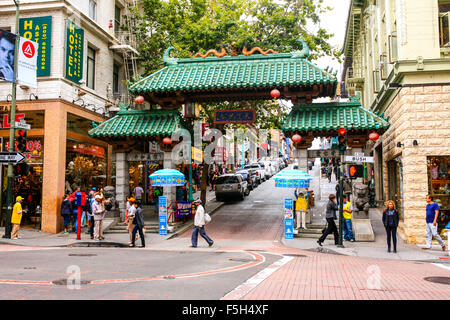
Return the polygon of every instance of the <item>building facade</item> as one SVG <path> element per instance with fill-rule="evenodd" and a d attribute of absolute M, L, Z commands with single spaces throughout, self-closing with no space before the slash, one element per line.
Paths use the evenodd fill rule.
<path fill-rule="evenodd" d="M 63 225 L 60 213 L 60 205 L 64 194 L 73 192 L 76 185 L 85 188 L 115 186 L 115 164 L 111 145 L 88 135 L 94 123 L 104 122 L 118 110 L 118 101 L 127 100 L 127 87 L 122 83 L 134 73 L 136 51 L 120 28 L 128 5 L 134 5 L 133 1 L 118 0 L 86 1 L 76 0 L 20 1 L 20 17 L 19 30 L 16 30 L 15 20 L 16 8 L 13 1 L 0 0 L 0 28 L 22 36 L 39 43 L 38 58 L 38 84 L 36 89 L 17 85 L 17 103 L 16 120 L 25 120 L 32 127 L 27 133 L 27 156 L 30 167 L 30 174 L 15 179 L 14 197 L 21 194 L 30 213 L 23 223 L 46 232 L 56 233 L 62 230 Z M 3 151 L 8 147 L 10 118 L 8 119 L 11 102 L 12 84 L 0 80 L 0 106 L 3 120 L 1 134 Z M 3 166 L 1 199 L 2 217 L 6 212 L 6 166 Z"/>
<path fill-rule="evenodd" d="M 351 0 L 344 47 L 346 62 L 344 68 L 345 85 L 349 95 L 361 95 L 362 105 L 375 113 L 389 119 L 390 127 L 375 144 L 370 143 L 366 146 L 375 158 L 374 174 L 377 198 L 381 202 L 390 199 L 394 200 L 402 216 L 398 231 L 408 243 L 425 243 L 425 196 L 430 193 L 440 206 L 439 233 L 450 220 L 450 117 L 450 66 L 449 23 L 450 1 L 434 0 Z"/>

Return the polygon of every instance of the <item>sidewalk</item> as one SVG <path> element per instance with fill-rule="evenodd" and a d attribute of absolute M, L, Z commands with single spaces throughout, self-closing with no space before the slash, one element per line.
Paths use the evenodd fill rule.
<path fill-rule="evenodd" d="M 80 236 L 82 240 L 76 240 L 77 236 L 77 232 L 66 235 L 61 232 L 57 234 L 40 232 L 40 230 L 30 229 L 21 229 L 19 232 L 20 239 L 15 240 L 2 238 L 5 233 L 5 228 L 0 226 L 0 245 L 4 244 L 11 245 L 16 245 L 28 247 L 52 247 L 75 246 L 109 246 L 116 247 L 122 244 L 127 246 L 129 239 L 129 233 L 109 233 L 104 235 L 105 240 L 101 241 L 91 240 L 90 235 L 85 233 L 86 229 L 83 228 Z M 190 219 L 180 228 L 174 233 L 170 233 L 166 235 L 160 235 L 157 233 L 145 233 L 146 243 L 150 245 L 159 242 L 175 237 L 193 227 L 193 220 Z M 212 214 L 224 204 L 216 201 L 214 192 L 207 192 L 207 201 L 205 208 L 208 213 Z M 111 218 L 105 217 L 103 224 L 103 231 L 116 224 L 116 218 Z M 200 196 L 200 191 L 194 195 L 194 199 Z M 157 222 L 157 217 L 153 212 L 153 215 Z M 149 223 L 146 219 L 150 216 L 146 215 L 145 221 Z M 140 245 L 140 239 L 136 243 Z"/>

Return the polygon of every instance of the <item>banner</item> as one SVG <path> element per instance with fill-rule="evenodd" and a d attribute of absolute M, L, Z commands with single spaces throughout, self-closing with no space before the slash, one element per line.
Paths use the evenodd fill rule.
<path fill-rule="evenodd" d="M 176 215 L 177 219 L 181 219 L 189 217 L 192 215 L 192 203 L 188 201 L 177 201 L 177 213 Z"/>
<path fill-rule="evenodd" d="M 66 20 L 66 40 L 65 77 L 70 80 L 79 84 L 79 82 L 83 76 L 83 63 L 84 41 L 84 30 L 79 27 L 69 20 Z"/>
<path fill-rule="evenodd" d="M 19 85 L 25 85 L 32 88 L 37 88 L 37 61 L 38 43 L 27 39 L 23 37 L 20 37 L 19 47 L 18 62 L 17 79 Z"/>
<path fill-rule="evenodd" d="M 51 47 L 52 25 L 52 16 L 46 16 L 44 17 L 22 18 L 19 21 L 19 32 L 20 36 L 38 43 L 39 47 L 37 57 L 37 77 L 46 76 L 50 76 L 51 64 Z"/>
<path fill-rule="evenodd" d="M 160 196 L 159 199 L 159 234 L 162 235 L 167 235 L 167 198 L 164 196 Z"/>
<path fill-rule="evenodd" d="M 14 59 L 15 49 L 16 35 L 2 29 L 0 29 L 0 80 L 6 80 L 4 81 L 14 82 Z"/>
<path fill-rule="evenodd" d="M 293 199 L 285 199 L 284 213 L 285 227 L 285 239 L 293 239 L 293 227 L 294 229 L 293 222 Z"/>

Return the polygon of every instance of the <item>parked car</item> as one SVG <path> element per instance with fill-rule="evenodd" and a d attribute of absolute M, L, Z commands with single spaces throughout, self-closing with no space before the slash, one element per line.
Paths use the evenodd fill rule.
<path fill-rule="evenodd" d="M 248 170 L 244 169 L 234 172 L 237 174 L 238 174 L 242 175 L 245 181 L 247 181 L 249 190 L 253 190 L 257 185 L 257 183 L 256 172 L 251 172 Z"/>
<path fill-rule="evenodd" d="M 279 164 L 277 160 L 271 160 L 272 166 L 274 168 L 274 172 L 275 174 L 279 172 L 280 170 Z"/>
<path fill-rule="evenodd" d="M 266 180 L 270 179 L 271 176 L 275 174 L 275 171 L 272 165 L 271 161 L 266 161 L 264 162 L 265 176 Z"/>
<path fill-rule="evenodd" d="M 257 180 L 259 184 L 264 181 L 265 181 L 265 173 L 263 168 L 257 163 L 254 163 L 244 166 L 244 169 L 255 169 L 256 171 Z"/>
<path fill-rule="evenodd" d="M 234 173 L 236 174 L 227 174 L 219 176 L 215 181 L 215 195 L 217 201 L 222 201 L 226 198 L 237 198 L 240 200 L 244 200 L 245 195 L 249 195 L 248 183 L 244 179 L 242 175 Z"/>

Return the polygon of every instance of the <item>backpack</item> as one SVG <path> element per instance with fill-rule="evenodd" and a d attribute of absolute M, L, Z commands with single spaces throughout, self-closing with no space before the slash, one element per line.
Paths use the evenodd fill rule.
<path fill-rule="evenodd" d="M 104 206 L 105 206 L 105 210 L 110 211 L 112 209 L 113 205 L 111 201 L 107 201 L 109 202 L 106 202 Z"/>

